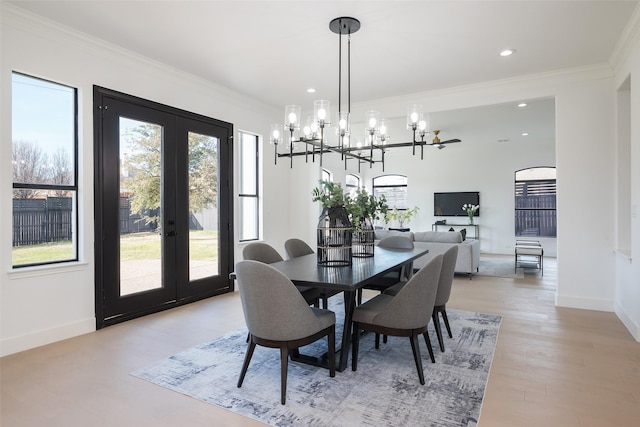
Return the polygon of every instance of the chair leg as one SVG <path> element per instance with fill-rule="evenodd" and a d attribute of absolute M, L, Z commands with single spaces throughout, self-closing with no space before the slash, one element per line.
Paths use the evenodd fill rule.
<path fill-rule="evenodd" d="M 360 288 L 357 290 L 356 305 L 358 305 L 358 306 L 362 304 L 362 300 L 363 292 L 362 288 Z"/>
<path fill-rule="evenodd" d="M 286 402 L 286 385 L 287 381 L 288 359 L 288 349 L 285 345 L 280 348 L 281 358 L 281 403 L 283 406 Z"/>
<path fill-rule="evenodd" d="M 448 319 L 447 312 L 446 314 L 446 309 L 447 308 L 443 309 L 441 313 L 445 324 L 446 329 L 448 333 L 449 338 L 453 338 L 450 326 Z"/>
<path fill-rule="evenodd" d="M 359 332 L 358 325 L 355 321 L 353 325 L 352 344 L 352 371 L 356 371 L 357 369 L 357 365 L 359 345 Z"/>
<path fill-rule="evenodd" d="M 248 345 L 248 346 L 240 376 L 237 385 L 238 389 L 239 388 L 241 387 L 244 379 L 251 359 L 256 345 L 253 341 L 250 341 Z"/>
<path fill-rule="evenodd" d="M 425 384 L 423 369 L 421 359 L 419 347 L 419 343 L 416 336 L 414 335 L 410 337 L 413 354 L 421 386 Z"/>
<path fill-rule="evenodd" d="M 425 331 L 423 335 L 425 340 L 430 357 L 432 363 L 435 363 L 435 359 L 429 335 L 428 336 L 428 331 Z"/>
<path fill-rule="evenodd" d="M 437 311 L 432 312 L 432 318 L 434 326 L 438 340 L 441 352 L 445 352 L 444 346 L 441 328 Z"/>
<path fill-rule="evenodd" d="M 335 377 L 336 366 L 335 351 L 335 326 L 331 328 L 331 329 L 328 335 L 328 351 L 329 363 L 330 377 Z"/>
<path fill-rule="evenodd" d="M 379 349 L 380 339 L 380 335 L 381 334 L 377 333 L 375 335 L 375 349 Z"/>

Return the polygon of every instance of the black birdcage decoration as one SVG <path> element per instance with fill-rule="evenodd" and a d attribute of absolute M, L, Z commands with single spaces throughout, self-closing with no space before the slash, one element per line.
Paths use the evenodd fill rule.
<path fill-rule="evenodd" d="M 373 224 L 369 218 L 361 218 L 357 227 L 354 228 L 352 242 L 352 255 L 355 257 L 370 257 L 374 256 L 374 250 L 375 234 Z"/>
<path fill-rule="evenodd" d="M 324 208 L 320 216 L 317 228 L 317 259 L 318 265 L 325 266 L 347 266 L 352 264 L 352 226 L 350 222 L 348 214 L 344 206 L 338 206 L 336 207 Z"/>

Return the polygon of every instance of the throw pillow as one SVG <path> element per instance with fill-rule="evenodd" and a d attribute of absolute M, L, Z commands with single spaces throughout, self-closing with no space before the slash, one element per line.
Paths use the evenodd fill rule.
<path fill-rule="evenodd" d="M 460 231 L 462 239 L 462 241 L 465 241 L 466 237 L 466 229 L 461 229 Z"/>

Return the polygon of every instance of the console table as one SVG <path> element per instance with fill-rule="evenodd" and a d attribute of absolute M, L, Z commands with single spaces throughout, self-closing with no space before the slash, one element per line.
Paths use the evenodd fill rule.
<path fill-rule="evenodd" d="M 448 231 L 452 226 L 457 232 L 459 228 L 460 229 L 465 228 L 468 230 L 473 229 L 473 234 L 471 235 L 467 230 L 466 238 L 470 239 L 474 239 L 479 240 L 479 225 L 475 224 L 461 224 L 447 223 L 443 224 L 435 223 L 432 226 L 432 231 L 438 231 L 442 228 L 446 228 Z"/>

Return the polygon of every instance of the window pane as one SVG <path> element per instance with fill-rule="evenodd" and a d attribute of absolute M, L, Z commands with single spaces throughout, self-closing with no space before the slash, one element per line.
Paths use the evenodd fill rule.
<path fill-rule="evenodd" d="M 407 209 L 407 177 L 400 175 L 385 175 L 373 179 L 373 194 L 377 197 L 384 195 L 390 208 L 396 207 L 398 209 Z"/>
<path fill-rule="evenodd" d="M 69 87 L 15 73 L 12 76 L 12 130 L 13 152 L 13 182 L 27 184 L 55 184 L 74 185 L 75 167 L 75 89 Z"/>
<path fill-rule="evenodd" d="M 243 133 L 242 134 L 240 149 L 240 162 L 241 166 L 240 171 L 240 186 L 239 190 L 241 194 L 257 194 L 257 170 L 256 166 L 257 158 L 257 136 Z"/>
<path fill-rule="evenodd" d="M 189 146 L 189 249 L 189 281 L 218 274 L 218 232 L 219 228 L 218 211 L 218 155 L 219 139 L 211 136 L 189 132 L 188 136 Z"/>
<path fill-rule="evenodd" d="M 515 236 L 527 236 L 556 237 L 557 230 L 556 205 L 556 191 L 555 168 L 541 167 L 516 171 L 515 192 Z"/>
<path fill-rule="evenodd" d="M 49 263 L 59 261 L 73 260 L 77 258 L 74 241 L 76 218 L 75 219 L 76 191 L 52 191 L 31 189 L 23 190 L 13 190 L 13 225 L 12 236 L 13 240 L 12 261 L 13 266 Z"/>
<path fill-rule="evenodd" d="M 241 197 L 239 201 L 239 214 L 241 223 L 239 240 L 254 240 L 259 238 L 258 233 L 258 197 Z"/>

